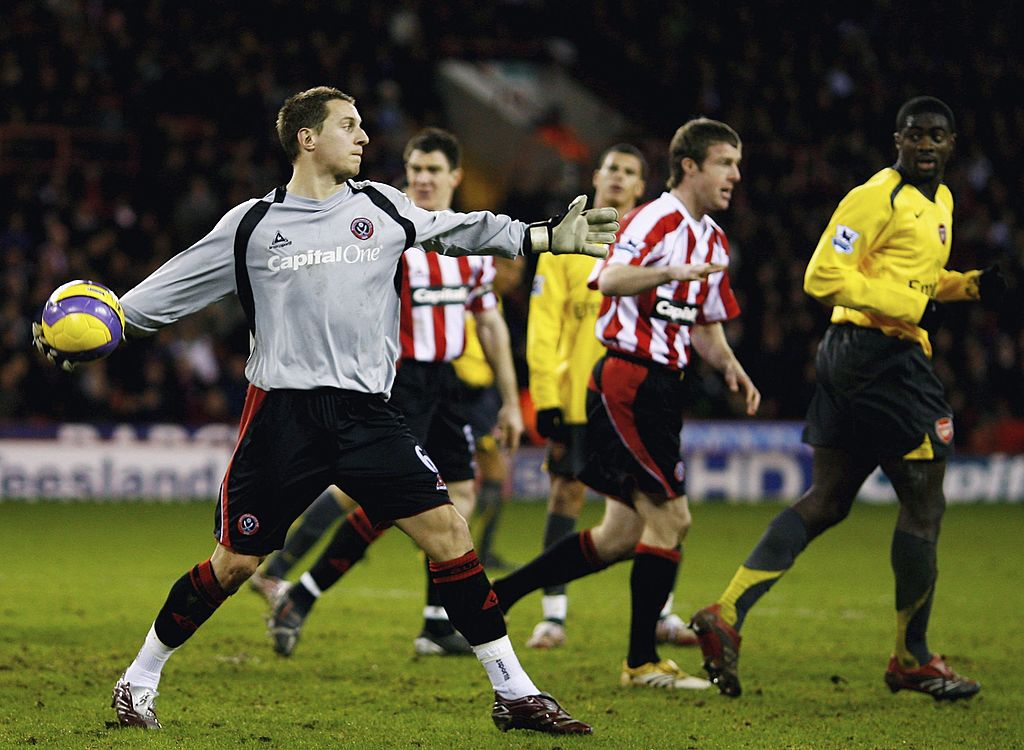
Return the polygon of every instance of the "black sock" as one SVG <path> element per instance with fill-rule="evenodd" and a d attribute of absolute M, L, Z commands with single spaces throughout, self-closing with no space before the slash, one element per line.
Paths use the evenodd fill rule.
<path fill-rule="evenodd" d="M 477 499 L 477 511 L 482 522 L 481 536 L 477 548 L 479 557 L 483 560 L 487 560 L 492 553 L 491 549 L 495 532 L 499 522 L 503 506 L 502 491 L 502 482 L 494 480 L 483 480 Z"/>
<path fill-rule="evenodd" d="M 309 507 L 301 518 L 299 525 L 288 533 L 283 548 L 268 561 L 264 568 L 264 575 L 277 578 L 284 578 L 288 572 L 315 544 L 331 524 L 341 517 L 342 511 L 331 490 L 325 490 Z"/>
<path fill-rule="evenodd" d="M 507 612 L 512 605 L 528 593 L 541 587 L 568 582 L 601 570 L 608 565 L 598 557 L 589 529 L 580 533 L 567 536 L 523 567 L 506 577 L 494 582 L 494 590 L 498 594 L 502 609 Z"/>
<path fill-rule="evenodd" d="M 664 609 L 669 597 L 674 591 L 675 585 L 678 577 L 678 573 L 682 566 L 684 560 L 683 546 L 680 542 L 673 550 L 678 554 L 678 561 L 673 574 L 670 588 L 659 610 L 658 620 L 662 619 L 661 613 Z"/>
<path fill-rule="evenodd" d="M 548 549 L 575 530 L 576 518 L 555 513 L 548 513 L 544 533 L 544 550 Z M 558 595 L 565 594 L 566 590 L 565 584 L 544 586 L 544 595 Z"/>
<path fill-rule="evenodd" d="M 746 567 L 758 570 L 783 570 L 791 567 L 795 559 L 808 543 L 808 535 L 806 525 L 798 513 L 791 508 L 786 508 L 773 519 L 756 546 L 744 563 Z"/>
<path fill-rule="evenodd" d="M 936 543 L 896 528 L 893 537 L 891 551 L 891 562 L 895 577 L 897 620 L 897 653 L 908 652 L 922 665 L 931 659 L 926 636 L 937 576 Z"/>
<path fill-rule="evenodd" d="M 779 579 L 792 565 L 797 557 L 806 547 L 809 540 L 806 524 L 797 512 L 791 508 L 786 508 L 773 519 L 756 546 L 744 563 L 744 567 L 756 571 L 771 571 L 773 575 L 746 588 L 736 599 L 736 610 L 737 616 L 735 628 L 740 629 L 748 611 Z"/>
<path fill-rule="evenodd" d="M 473 646 L 497 640 L 507 634 L 506 625 L 498 599 L 489 582 L 475 551 L 471 551 L 455 560 L 429 564 L 431 575 L 442 602 L 451 619 L 451 623 Z"/>
<path fill-rule="evenodd" d="M 425 557 L 426 583 L 426 606 L 440 608 L 444 607 L 442 600 L 442 595 L 433 579 L 433 564 L 429 559 Z M 452 634 L 456 630 L 449 619 L 424 617 L 423 631 L 439 637 Z"/>
<path fill-rule="evenodd" d="M 291 603 L 295 611 L 305 617 L 311 610 L 319 597 L 308 589 L 301 580 L 287 590 L 286 600 Z M 282 606 L 276 613 L 284 614 L 285 610 Z"/>
<path fill-rule="evenodd" d="M 167 597 L 155 620 L 154 626 L 157 637 L 165 645 L 171 648 L 179 647 L 210 617 L 232 592 L 226 592 L 220 585 L 212 569 L 212 563 L 208 560 L 195 566 L 173 584 Z"/>
<path fill-rule="evenodd" d="M 356 563 L 363 557 L 367 548 L 380 537 L 384 530 L 374 526 L 360 507 L 349 514 L 336 531 L 332 539 L 319 558 L 309 570 L 311 576 L 321 592 L 328 590 Z"/>
<path fill-rule="evenodd" d="M 643 664 L 659 661 L 655 643 L 655 629 L 659 614 L 674 584 L 681 556 L 677 550 L 651 547 L 640 544 L 636 549 L 630 579 L 631 601 L 631 617 L 629 650 L 627 662 L 630 667 L 637 667 Z"/>

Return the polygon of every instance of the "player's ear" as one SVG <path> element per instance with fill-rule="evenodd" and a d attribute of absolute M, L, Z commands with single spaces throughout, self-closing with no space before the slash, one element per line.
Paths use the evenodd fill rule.
<path fill-rule="evenodd" d="M 464 173 L 461 167 L 455 169 L 451 171 L 453 183 L 453 187 L 456 188 L 460 185 L 464 177 Z"/>

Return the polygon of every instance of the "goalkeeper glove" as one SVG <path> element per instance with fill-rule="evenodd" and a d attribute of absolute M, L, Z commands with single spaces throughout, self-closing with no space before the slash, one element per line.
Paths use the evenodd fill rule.
<path fill-rule="evenodd" d="M 930 298 L 919 321 L 918 326 L 927 331 L 930 336 L 934 334 L 942 324 L 946 312 L 945 306 Z"/>
<path fill-rule="evenodd" d="M 999 309 L 1004 301 L 1008 288 L 1006 277 L 998 265 L 993 264 L 981 272 L 978 278 L 978 289 L 980 301 L 985 308 L 991 310 Z"/>
<path fill-rule="evenodd" d="M 619 229 L 617 209 L 611 207 L 601 208 L 584 211 L 587 199 L 584 194 L 572 200 L 565 214 L 528 225 L 525 245 L 527 251 L 533 253 L 550 252 L 554 254 L 583 254 L 600 258 L 607 257 L 607 246 L 615 241 Z"/>
<path fill-rule="evenodd" d="M 538 410 L 536 414 L 536 430 L 541 437 L 562 442 L 564 438 L 563 429 L 563 412 L 559 407 Z"/>
<path fill-rule="evenodd" d="M 52 364 L 67 372 L 72 372 L 78 363 L 69 359 L 48 343 L 43 336 L 43 331 L 41 323 L 36 322 L 32 323 L 33 344 L 38 351 Z"/>

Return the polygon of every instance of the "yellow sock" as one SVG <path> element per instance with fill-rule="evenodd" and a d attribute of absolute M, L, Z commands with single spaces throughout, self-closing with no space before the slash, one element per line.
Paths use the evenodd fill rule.
<path fill-rule="evenodd" d="M 909 668 L 915 668 L 922 665 L 918 659 L 907 649 L 906 644 L 907 631 L 910 621 L 917 612 L 927 601 L 932 591 L 930 587 L 922 597 L 908 608 L 897 611 L 897 627 L 896 642 L 894 653 L 903 666 Z"/>
<path fill-rule="evenodd" d="M 751 569 L 741 565 L 718 601 L 721 606 L 721 615 L 730 625 L 734 625 L 737 620 L 736 603 L 741 596 L 752 587 L 763 582 L 773 580 L 781 577 L 785 570 L 768 571 Z"/>

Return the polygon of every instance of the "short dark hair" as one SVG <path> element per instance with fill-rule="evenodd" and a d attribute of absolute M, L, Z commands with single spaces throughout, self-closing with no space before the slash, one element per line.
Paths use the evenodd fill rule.
<path fill-rule="evenodd" d="M 950 107 L 938 98 L 930 96 L 919 96 L 910 99 L 903 104 L 896 115 L 896 132 L 902 131 L 906 125 L 907 118 L 924 113 L 935 114 L 943 116 L 947 119 L 951 132 L 956 132 L 956 128 L 954 116 Z"/>
<path fill-rule="evenodd" d="M 666 184 L 671 190 L 683 180 L 682 159 L 687 157 L 691 158 L 700 166 L 707 157 L 708 148 L 717 143 L 726 143 L 738 148 L 742 145 L 740 138 L 735 130 L 723 122 L 703 117 L 690 120 L 677 129 L 671 141 L 669 149 L 669 177 Z"/>
<path fill-rule="evenodd" d="M 427 127 L 418 132 L 407 142 L 403 154 L 403 161 L 407 163 L 414 149 L 426 153 L 441 151 L 447 159 L 451 170 L 459 168 L 461 161 L 461 146 L 459 141 L 453 133 L 437 127 Z"/>
<path fill-rule="evenodd" d="M 290 161 L 294 164 L 300 152 L 296 137 L 299 129 L 308 128 L 320 133 L 328 113 L 327 102 L 334 100 L 339 100 L 355 103 L 355 98 L 335 88 L 326 86 L 319 86 L 297 93 L 286 100 L 278 113 L 276 127 L 279 140 Z"/>
<path fill-rule="evenodd" d="M 598 161 L 598 167 L 603 164 L 604 160 L 609 154 L 616 153 L 621 153 L 631 155 L 635 157 L 639 160 L 641 167 L 641 178 L 646 180 L 648 173 L 648 166 L 647 161 L 642 152 L 638 147 L 632 144 L 623 142 L 611 146 L 607 148 L 602 152 Z"/>

